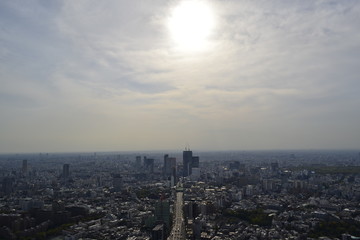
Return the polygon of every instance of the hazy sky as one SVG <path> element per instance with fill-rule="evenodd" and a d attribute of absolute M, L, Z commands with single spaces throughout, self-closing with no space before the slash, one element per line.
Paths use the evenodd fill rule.
<path fill-rule="evenodd" d="M 115 0 L 111 1 L 85 0 L 52 1 L 46 0 L 1 0 L 0 8 L 0 152 L 104 151 L 182 149 L 187 145 L 196 150 L 212 150 L 352 148 L 360 148 L 360 0 L 301 0 L 287 1 L 225 0 L 201 1 L 202 7 L 188 10 L 198 15 L 200 29 L 208 29 L 206 39 L 189 48 L 183 47 L 175 38 L 171 22 L 179 6 L 179 1 L 151 0 Z M 206 25 L 208 20 L 202 9 L 211 12 L 212 26 Z"/>

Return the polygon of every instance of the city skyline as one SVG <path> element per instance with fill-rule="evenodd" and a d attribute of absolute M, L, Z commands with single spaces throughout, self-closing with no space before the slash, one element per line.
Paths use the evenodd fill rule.
<path fill-rule="evenodd" d="M 1 1 L 0 6 L 0 153 L 59 152 L 142 151 L 180 149 L 189 144 L 195 151 L 215 150 L 330 149 L 360 149 L 360 113 L 357 109 L 360 104 L 359 88 L 360 60 L 360 27 L 357 23 L 360 15 L 360 3 L 356 1 L 225 1 L 209 0 L 177 1 L 65 1 Z"/>

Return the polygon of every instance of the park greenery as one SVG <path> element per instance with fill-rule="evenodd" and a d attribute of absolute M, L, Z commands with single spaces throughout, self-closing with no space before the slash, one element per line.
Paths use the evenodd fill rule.
<path fill-rule="evenodd" d="M 242 220 L 247 222 L 251 224 L 262 226 L 271 226 L 273 217 L 263 211 L 263 209 L 248 210 L 240 209 L 234 210 L 230 209 L 226 209 L 228 210 L 225 210 L 223 216 L 227 218 L 230 221 Z"/>

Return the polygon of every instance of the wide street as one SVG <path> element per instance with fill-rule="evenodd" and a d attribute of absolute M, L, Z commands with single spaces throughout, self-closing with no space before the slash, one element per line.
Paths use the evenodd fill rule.
<path fill-rule="evenodd" d="M 183 192 L 177 192 L 176 198 L 175 209 L 174 214 L 175 212 L 173 227 L 169 237 L 168 236 L 168 240 L 180 240 L 185 239 L 185 228 L 183 214 Z"/>

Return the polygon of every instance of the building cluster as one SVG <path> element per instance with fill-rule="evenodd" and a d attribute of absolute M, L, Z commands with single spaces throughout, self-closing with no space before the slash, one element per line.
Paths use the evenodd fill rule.
<path fill-rule="evenodd" d="M 173 239 L 355 239 L 360 236 L 360 160 L 357 153 L 345 152 L 204 152 L 195 157 L 189 148 L 181 153 L 164 154 L 160 153 L 143 154 L 133 153 L 109 153 L 0 155 L 0 239 L 126 239 L 133 240 L 152 239 L 156 240 Z"/>

